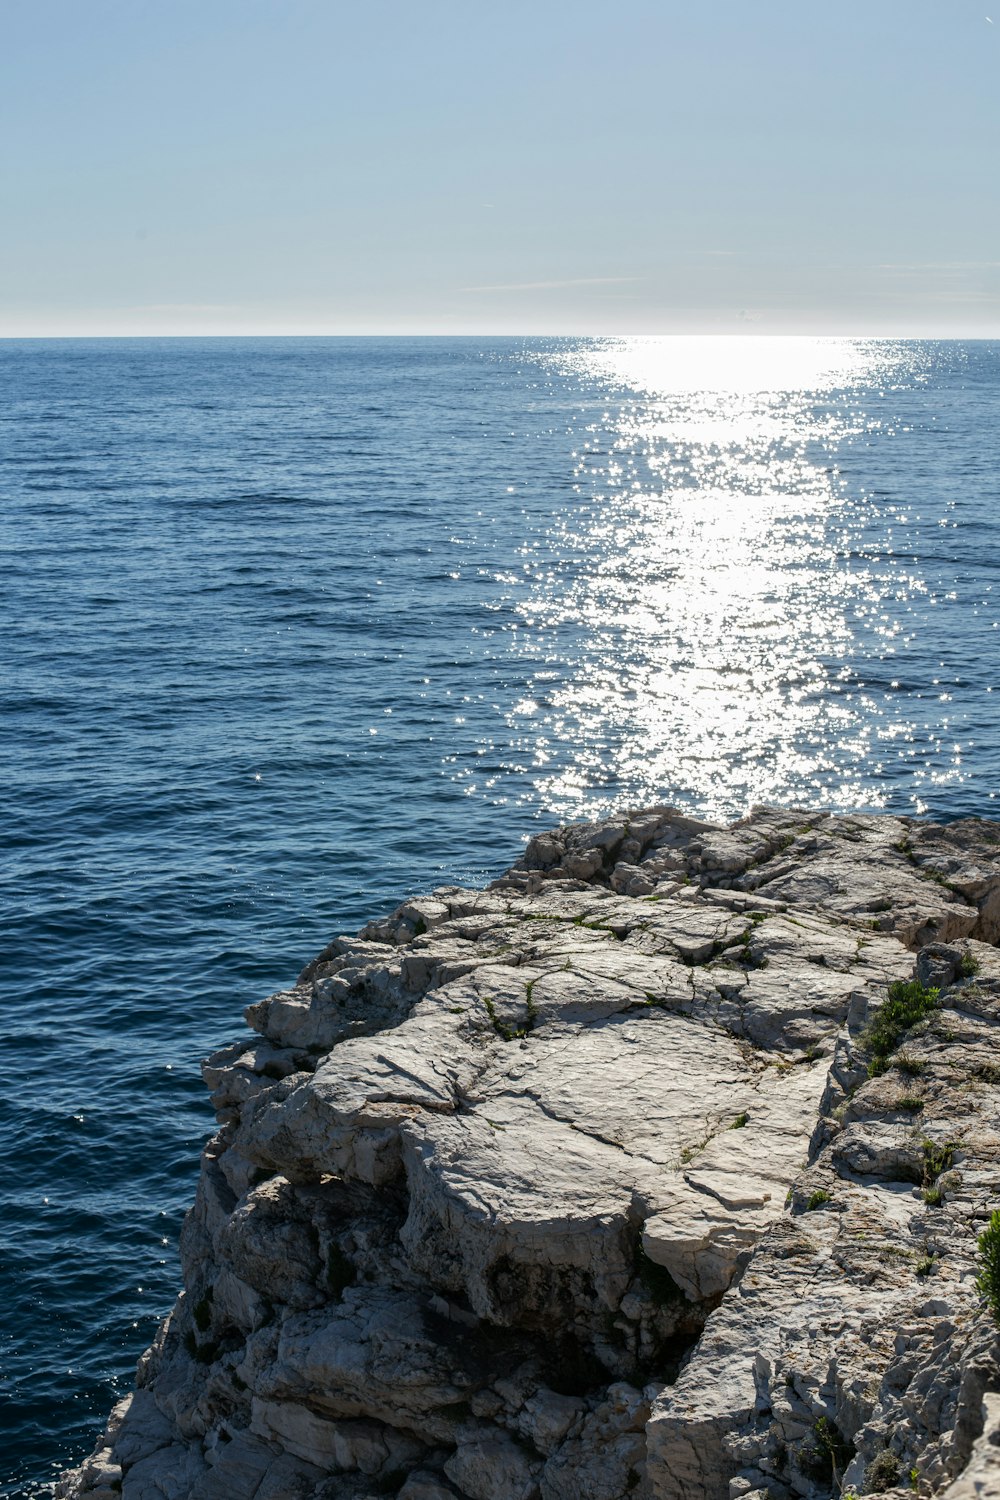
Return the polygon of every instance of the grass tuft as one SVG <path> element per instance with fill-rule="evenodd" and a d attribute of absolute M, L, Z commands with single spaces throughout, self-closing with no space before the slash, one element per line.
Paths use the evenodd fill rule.
<path fill-rule="evenodd" d="M 926 1070 L 926 1063 L 911 1053 L 901 1051 L 892 1058 L 891 1065 L 906 1075 L 912 1077 L 922 1075 Z"/>
<path fill-rule="evenodd" d="M 805 1206 L 806 1211 L 813 1211 L 832 1201 L 832 1195 L 824 1189 L 816 1189 L 809 1197 Z"/>
<path fill-rule="evenodd" d="M 534 1003 L 532 995 L 534 980 L 526 984 L 526 1018 L 524 1026 L 517 1028 L 509 1026 L 499 1019 L 492 996 L 483 996 L 484 1005 L 490 1022 L 496 1034 L 507 1042 L 525 1039 L 534 1028 L 537 1017 L 537 1008 Z"/>
<path fill-rule="evenodd" d="M 862 1035 L 861 1044 L 873 1054 L 868 1069 L 869 1076 L 874 1077 L 884 1072 L 889 1064 L 889 1058 L 908 1030 L 927 1017 L 936 1006 L 940 993 L 938 987 L 926 987 L 918 980 L 900 981 L 889 984 L 887 998 Z"/>

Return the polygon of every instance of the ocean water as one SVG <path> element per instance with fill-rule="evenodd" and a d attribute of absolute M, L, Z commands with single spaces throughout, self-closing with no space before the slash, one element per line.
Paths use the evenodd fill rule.
<path fill-rule="evenodd" d="M 3 1124 L 8 1166 L 0 1183 L 0 1496 L 46 1495 L 55 1471 L 85 1454 L 180 1284 L 175 1242 L 211 1121 L 198 1059 L 240 1033 L 240 1008 L 286 981 L 333 935 L 442 880 L 485 881 L 508 864 L 537 825 L 658 799 L 732 818 L 760 800 L 956 817 L 992 813 L 1000 779 L 1000 421 L 1000 345 L 982 342 L 678 339 L 8 341 L 0 344 L 0 481 L 2 534 Z"/>

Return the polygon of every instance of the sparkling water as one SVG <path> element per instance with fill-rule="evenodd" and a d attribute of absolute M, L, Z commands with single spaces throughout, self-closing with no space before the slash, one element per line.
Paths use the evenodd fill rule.
<path fill-rule="evenodd" d="M 4 1061 L 0 1099 L 9 1164 L 0 1188 L 4 1496 L 44 1495 L 55 1470 L 85 1454 L 180 1284 L 175 1242 L 212 1120 L 198 1059 L 239 1034 L 241 1006 L 286 982 L 333 935 L 440 881 L 484 881 L 510 863 L 535 826 L 658 800 L 728 819 L 763 801 L 953 817 L 993 813 L 1000 761 L 998 546 L 1000 344 L 748 338 L 15 341 L 0 343 L 0 472 L 3 500 Z"/>

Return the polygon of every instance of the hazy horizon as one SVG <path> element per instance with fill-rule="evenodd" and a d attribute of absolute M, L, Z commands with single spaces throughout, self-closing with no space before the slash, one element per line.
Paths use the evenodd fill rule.
<path fill-rule="evenodd" d="M 905 331 L 815 333 L 807 329 L 793 331 L 727 330 L 677 331 L 662 333 L 595 332 L 587 330 L 474 329 L 466 330 L 412 329 L 391 329 L 344 331 L 332 330 L 314 331 L 299 329 L 278 330 L 180 331 L 170 330 L 75 333 L 71 332 L 52 332 L 29 334 L 0 333 L 0 343 L 63 342 L 122 342 L 148 340 L 259 340 L 266 339 L 371 340 L 428 339 L 483 340 L 508 339 L 681 340 L 685 339 L 786 340 L 845 342 L 930 342 L 1000 343 L 1000 332 L 984 333 Z"/>

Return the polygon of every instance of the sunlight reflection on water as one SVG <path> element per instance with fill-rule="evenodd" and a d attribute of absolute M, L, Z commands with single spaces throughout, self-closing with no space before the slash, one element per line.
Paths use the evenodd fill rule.
<path fill-rule="evenodd" d="M 3 1387 L 0 1494 L 45 1493 L 52 1468 L 85 1455 L 176 1291 L 173 1251 L 209 1118 L 196 1060 L 231 1039 L 239 1006 L 281 986 L 332 937 L 440 882 L 483 884 L 511 862 L 519 839 L 557 820 L 655 799 L 734 817 L 755 800 L 921 811 L 943 819 L 992 811 L 1000 782 L 1000 692 L 994 692 L 1000 587 L 1000 344 L 813 340 L 449 339 L 81 340 L 0 343 L 0 471 L 8 525 L 4 596 L 5 983 L 19 1087 L 8 1090 L 5 1138 L 16 1167 L 0 1190 Z"/>
<path fill-rule="evenodd" d="M 571 679 L 546 696 L 544 670 L 538 674 L 530 714 L 539 781 L 546 801 L 564 817 L 593 812 L 595 791 L 608 787 L 609 800 L 647 801 L 681 792 L 709 815 L 730 816 L 759 801 L 882 806 L 880 715 L 875 699 L 842 670 L 855 653 L 858 617 L 883 658 L 901 629 L 890 595 L 897 590 L 898 574 L 887 581 L 852 561 L 853 503 L 837 470 L 838 448 L 863 429 L 857 393 L 868 403 L 881 388 L 918 378 L 922 351 L 912 344 L 830 339 L 634 338 L 593 342 L 540 356 L 540 362 L 609 392 L 609 409 L 589 425 L 576 459 L 576 491 L 590 501 L 551 540 L 551 553 L 576 565 L 555 564 L 523 607 L 523 653 L 544 656 L 548 637 L 576 620 L 578 633 Z M 579 741 L 576 761 L 546 774 L 546 736 Z"/>

